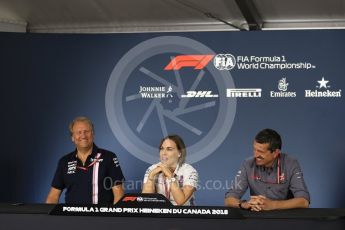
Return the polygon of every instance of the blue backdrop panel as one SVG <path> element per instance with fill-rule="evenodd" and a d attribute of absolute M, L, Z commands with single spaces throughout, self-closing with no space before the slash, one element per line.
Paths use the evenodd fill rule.
<path fill-rule="evenodd" d="M 344 128 L 345 106 L 342 90 L 345 86 L 345 62 L 343 56 L 345 52 L 345 30 L 316 31 L 224 32 L 124 34 L 91 35 L 47 34 L 28 34 L 0 33 L 1 113 L 2 128 L 1 137 L 1 202 L 43 202 L 49 190 L 51 181 L 59 158 L 74 149 L 68 133 L 68 124 L 75 116 L 86 115 L 94 121 L 97 145 L 117 153 L 125 175 L 127 192 L 139 192 L 145 170 L 151 164 L 159 160 L 158 144 L 161 138 L 168 133 L 177 133 L 183 137 L 187 145 L 187 160 L 199 171 L 200 181 L 196 199 L 198 205 L 223 205 L 224 195 L 244 158 L 252 155 L 253 138 L 257 132 L 264 128 L 274 128 L 281 134 L 283 141 L 283 151 L 295 156 L 300 161 L 311 196 L 313 207 L 345 207 L 345 201 L 342 194 L 344 189 L 345 135 Z M 198 54 L 199 61 L 184 62 L 174 58 L 180 55 L 185 58 Z M 242 93 L 230 94 L 229 89 L 242 90 Z M 172 61 L 173 70 L 164 69 Z M 243 94 L 243 89 L 255 91 Z"/>

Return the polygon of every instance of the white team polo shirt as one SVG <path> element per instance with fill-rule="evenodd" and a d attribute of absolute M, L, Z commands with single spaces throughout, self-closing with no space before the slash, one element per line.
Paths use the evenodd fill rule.
<path fill-rule="evenodd" d="M 198 172 L 190 165 L 186 163 L 181 164 L 183 165 L 178 165 L 173 174 L 176 179 L 179 186 L 179 188 L 183 188 L 183 186 L 188 185 L 194 187 L 195 189 L 197 188 L 198 180 Z M 177 205 L 170 191 L 170 185 L 167 180 L 169 180 L 163 175 L 165 174 L 161 173 L 157 175 L 156 175 L 154 179 L 156 192 L 161 194 L 168 198 L 173 205 Z M 151 171 L 157 167 L 159 163 L 158 163 L 151 166 L 147 169 L 145 174 L 143 183 L 147 183 L 148 177 Z M 182 205 L 185 206 L 193 206 L 195 205 L 194 198 L 194 194 Z"/>

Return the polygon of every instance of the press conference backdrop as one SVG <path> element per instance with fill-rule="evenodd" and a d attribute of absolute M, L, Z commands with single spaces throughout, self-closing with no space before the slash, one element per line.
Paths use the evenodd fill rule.
<path fill-rule="evenodd" d="M 68 131 L 68 124 L 76 116 L 83 115 L 91 118 L 95 126 L 95 142 L 98 146 L 116 152 L 127 180 L 125 186 L 127 192 L 140 192 L 144 172 L 149 165 L 159 161 L 158 145 L 161 138 L 167 134 L 173 133 L 181 135 L 187 144 L 187 160 L 199 171 L 200 181 L 196 197 L 197 205 L 223 205 L 224 195 L 243 160 L 252 155 L 253 138 L 259 130 L 272 127 L 282 135 L 284 151 L 298 158 L 303 170 L 305 179 L 311 194 L 311 207 L 345 207 L 343 192 L 345 188 L 345 143 L 344 121 L 345 111 L 344 95 L 342 91 L 345 87 L 345 30 L 307 31 L 164 33 L 105 34 L 93 35 L 0 33 L 1 114 L 1 179 L 0 202 L 42 203 L 46 197 L 59 158 L 74 149 Z"/>

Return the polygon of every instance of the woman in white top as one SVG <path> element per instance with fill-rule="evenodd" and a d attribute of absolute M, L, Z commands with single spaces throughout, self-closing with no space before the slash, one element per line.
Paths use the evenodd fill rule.
<path fill-rule="evenodd" d="M 161 140 L 160 145 L 160 162 L 149 167 L 145 173 L 142 193 L 159 193 L 168 198 L 173 205 L 194 205 L 194 198 L 193 194 L 196 190 L 198 181 L 198 173 L 190 164 L 185 163 L 186 153 L 186 148 L 182 138 L 177 135 L 169 135 Z"/>

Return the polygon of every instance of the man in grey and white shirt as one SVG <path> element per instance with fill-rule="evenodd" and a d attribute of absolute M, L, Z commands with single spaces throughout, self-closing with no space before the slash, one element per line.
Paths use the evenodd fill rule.
<path fill-rule="evenodd" d="M 254 156 L 249 158 L 244 161 L 236 176 L 233 184 L 230 189 L 226 194 L 225 202 L 225 206 L 236 207 L 253 211 L 299 208 L 305 208 L 309 207 L 310 199 L 309 193 L 303 178 L 303 174 L 297 160 L 290 156 L 281 152 L 282 141 L 280 135 L 275 131 L 271 129 L 264 129 L 257 134 L 254 141 Z M 248 188 L 250 189 L 250 200 L 240 200 Z"/>

